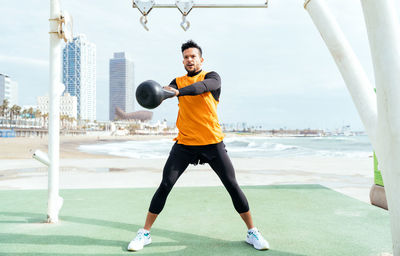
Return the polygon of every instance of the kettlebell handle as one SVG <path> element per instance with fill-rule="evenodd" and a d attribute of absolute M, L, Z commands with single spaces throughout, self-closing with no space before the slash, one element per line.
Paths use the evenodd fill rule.
<path fill-rule="evenodd" d="M 171 98 L 175 96 L 175 92 L 173 91 L 168 90 L 163 88 L 163 99 L 170 98 Z"/>

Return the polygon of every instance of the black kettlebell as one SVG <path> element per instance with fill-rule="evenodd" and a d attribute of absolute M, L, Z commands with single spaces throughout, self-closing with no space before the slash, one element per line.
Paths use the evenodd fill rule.
<path fill-rule="evenodd" d="M 144 107 L 148 109 L 153 109 L 160 105 L 162 102 L 164 100 L 175 96 L 175 93 L 171 91 L 163 89 L 160 84 L 159 85 L 156 81 L 150 80 L 146 80 L 139 85 L 136 90 L 136 98 L 139 104 Z"/>

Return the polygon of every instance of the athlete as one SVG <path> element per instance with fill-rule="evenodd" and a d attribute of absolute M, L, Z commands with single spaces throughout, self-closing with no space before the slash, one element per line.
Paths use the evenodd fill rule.
<path fill-rule="evenodd" d="M 263 237 L 253 223 L 247 199 L 236 181 L 234 169 L 226 150 L 223 141 L 224 135 L 219 124 L 217 114 L 217 107 L 221 90 L 221 83 L 220 76 L 215 72 L 207 72 L 202 70 L 203 60 L 201 47 L 191 40 L 182 45 L 183 62 L 187 75 L 174 79 L 165 89 L 175 92 L 179 102 L 179 110 L 176 124 L 179 132 L 163 170 L 163 177 L 160 185 L 152 198 L 144 227 L 138 230 L 136 237 L 128 244 L 128 251 L 139 251 L 146 245 L 151 243 L 150 229 L 163 208 L 169 193 L 177 180 L 190 164 L 201 164 L 208 163 L 219 177 L 230 195 L 235 209 L 240 215 L 248 228 L 246 242 L 252 245 L 259 250 L 269 250 L 269 244 Z"/>

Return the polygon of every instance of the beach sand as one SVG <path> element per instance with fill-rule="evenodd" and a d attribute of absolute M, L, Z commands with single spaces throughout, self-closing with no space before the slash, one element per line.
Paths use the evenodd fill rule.
<path fill-rule="evenodd" d="M 139 135 L 141 136 L 60 136 L 60 158 L 73 158 L 77 159 L 92 158 L 120 158 L 116 156 L 104 155 L 89 154 L 81 152 L 77 149 L 79 145 L 85 144 L 108 143 L 120 141 L 135 140 L 145 140 L 165 138 L 174 138 L 171 136 Z M 32 137 L 24 138 L 26 137 L 8 138 L 0 138 L 0 159 L 31 159 L 34 151 L 38 149 L 44 152 L 48 152 L 48 136 L 42 137 Z"/>
<path fill-rule="evenodd" d="M 238 182 L 241 186 L 250 185 L 308 184 L 320 184 L 339 192 L 362 201 L 369 203 L 369 190 L 373 183 L 373 158 L 306 157 L 288 158 L 232 158 Z M 82 144 L 105 143 L 129 140 L 144 140 L 166 138 L 173 138 L 173 136 L 131 136 L 117 137 L 95 136 L 62 136 L 60 144 L 60 189 L 85 188 L 114 188 L 157 187 L 161 180 L 162 169 L 166 159 L 133 159 L 108 155 L 90 154 L 81 152 L 76 148 Z M 47 167 L 32 158 L 32 153 L 37 149 L 47 152 L 47 137 L 35 138 L 0 138 L 0 189 L 47 189 Z M 197 166 L 190 166 L 177 182 L 176 186 L 220 186 L 221 182 L 208 165 L 199 165 Z"/>

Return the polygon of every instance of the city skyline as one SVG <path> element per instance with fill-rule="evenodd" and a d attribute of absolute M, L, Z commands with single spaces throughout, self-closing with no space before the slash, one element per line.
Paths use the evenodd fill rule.
<path fill-rule="evenodd" d="M 62 1 L 62 9 L 70 12 L 74 19 L 74 34 L 85 33 L 97 46 L 97 102 L 98 120 L 109 120 L 109 88 L 108 61 L 113 52 L 123 51 L 129 53 L 135 60 L 135 79 L 138 85 L 141 81 L 152 79 L 166 86 L 172 79 L 185 73 L 181 63 L 180 45 L 188 39 L 196 40 L 203 48 L 205 60 L 204 69 L 208 71 L 217 71 L 222 77 L 222 92 L 219 107 L 220 123 L 235 123 L 243 121 L 250 123 L 262 123 L 268 128 L 280 127 L 297 128 L 331 128 L 349 125 L 358 130 L 363 129 L 356 110 L 344 83 L 321 37 L 301 3 L 288 0 L 271 2 L 268 9 L 254 10 L 193 10 L 188 17 L 192 25 L 186 33 L 178 26 L 182 15 L 176 10 L 154 10 L 148 17 L 149 32 L 145 31 L 139 22 L 140 12 L 126 3 L 118 2 L 97 1 L 96 6 L 89 2 L 69 1 Z M 0 43 L 0 71 L 9 74 L 19 82 L 21 89 L 21 105 L 33 104 L 35 96 L 47 94 L 48 88 L 48 3 L 38 1 L 34 3 L 28 3 L 27 10 L 20 10 L 14 2 L 6 2 L 4 8 L 8 10 L 1 19 L 0 27 L 4 32 L 4 38 Z M 357 55 L 372 84 L 374 80 L 368 43 L 360 3 L 355 0 L 346 1 L 345 5 L 332 0 L 326 0 L 327 4 L 334 15 Z M 164 101 L 161 106 L 154 110 L 154 120 L 167 119 L 170 124 L 175 122 L 177 111 L 177 101 L 172 99 Z M 7 17 L 16 16 L 17 9 L 20 20 L 9 23 Z M 32 30 L 24 30 L 25 19 L 31 21 Z M 16 31 L 25 31 L 26 40 L 19 40 L 20 34 Z M 29 12 L 30 5 L 36 12 Z M 144 109 L 135 104 L 136 110 Z M 101 18 L 107 17 L 108 23 Z M 85 12 L 89 8 L 91 13 Z"/>

